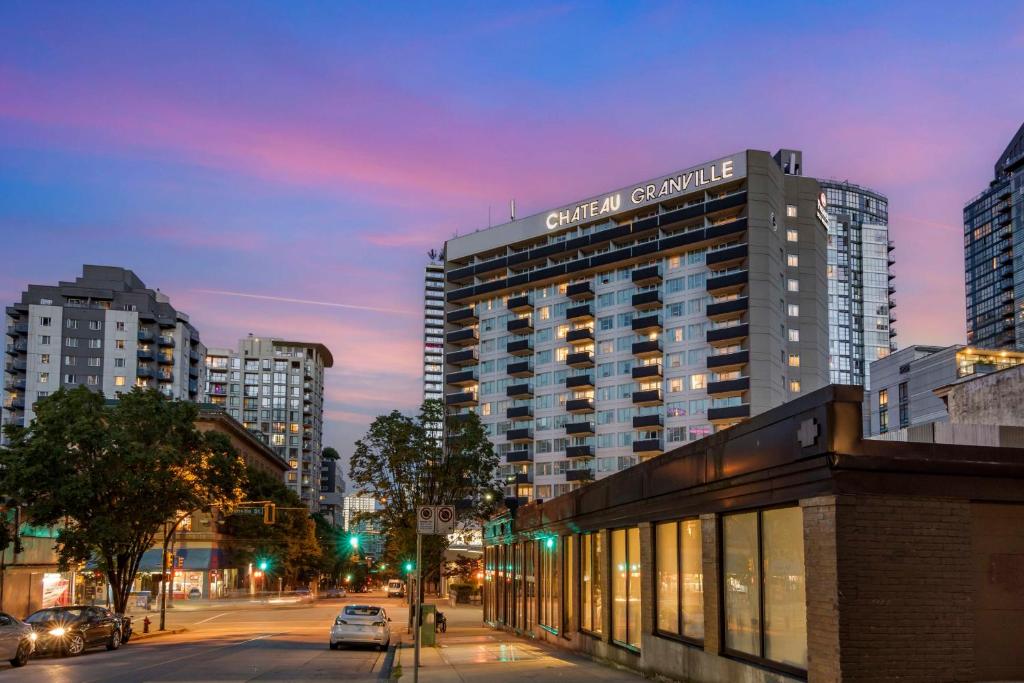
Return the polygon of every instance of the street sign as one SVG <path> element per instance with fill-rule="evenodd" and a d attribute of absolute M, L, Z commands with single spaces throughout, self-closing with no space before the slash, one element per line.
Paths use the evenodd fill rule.
<path fill-rule="evenodd" d="M 454 506 L 448 505 L 437 506 L 435 514 L 435 533 L 446 535 L 453 533 L 455 528 L 455 510 Z"/>
<path fill-rule="evenodd" d="M 418 506 L 417 511 L 417 534 L 434 534 L 435 518 L 435 506 Z"/>

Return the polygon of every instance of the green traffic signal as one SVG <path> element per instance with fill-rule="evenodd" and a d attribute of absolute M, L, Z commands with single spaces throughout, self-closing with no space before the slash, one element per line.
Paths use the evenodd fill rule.
<path fill-rule="evenodd" d="M 265 560 L 261 560 L 263 561 L 260 561 L 258 566 L 261 571 L 265 571 L 268 569 L 269 563 Z"/>
<path fill-rule="evenodd" d="M 349 539 L 349 543 L 350 547 L 354 549 L 358 549 L 359 545 L 359 539 L 357 535 L 352 535 Z"/>
<path fill-rule="evenodd" d="M 413 571 L 414 565 L 412 562 L 406 562 L 404 566 L 404 570 L 408 573 Z"/>

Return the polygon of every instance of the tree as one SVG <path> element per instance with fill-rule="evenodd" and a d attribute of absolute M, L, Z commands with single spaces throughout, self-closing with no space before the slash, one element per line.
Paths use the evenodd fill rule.
<path fill-rule="evenodd" d="M 326 460 L 332 460 L 336 461 L 340 459 L 340 456 L 337 450 L 332 447 L 325 447 L 322 451 L 322 458 Z"/>
<path fill-rule="evenodd" d="M 57 549 L 61 567 L 93 559 L 110 584 L 115 610 L 124 611 L 141 558 L 165 523 L 184 512 L 215 506 L 229 507 L 240 500 L 245 473 L 244 462 L 225 435 L 216 432 L 202 433 L 193 426 L 198 410 L 194 404 L 168 400 L 156 391 L 135 389 L 110 406 L 101 395 L 82 387 L 61 390 L 34 403 L 35 419 L 28 427 L 6 426 L 9 446 L 0 453 L 0 489 L 16 500 L 26 518 L 38 525 L 58 526 Z"/>
<path fill-rule="evenodd" d="M 374 517 L 388 538 L 385 560 L 397 564 L 413 558 L 416 535 L 416 506 L 422 505 L 456 504 L 459 522 L 477 521 L 491 512 L 500 485 L 496 479 L 498 459 L 478 416 L 473 413 L 457 416 L 446 413 L 442 401 L 428 400 L 422 405 L 419 416 L 413 418 L 395 411 L 375 419 L 364 438 L 356 442 L 350 465 L 349 477 L 359 492 L 384 502 L 383 510 L 359 515 Z M 447 546 L 447 537 L 429 536 L 424 539 L 423 581 L 437 580 L 441 555 Z M 436 437 L 436 427 L 445 424 L 445 439 Z"/>

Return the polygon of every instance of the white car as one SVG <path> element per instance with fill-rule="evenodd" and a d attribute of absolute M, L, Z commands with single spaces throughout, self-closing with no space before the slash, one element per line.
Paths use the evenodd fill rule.
<path fill-rule="evenodd" d="M 403 581 L 396 579 L 389 580 L 385 590 L 386 597 L 391 598 L 401 598 L 405 596 L 405 584 Z"/>
<path fill-rule="evenodd" d="M 336 618 L 331 630 L 329 643 L 330 649 L 337 649 L 344 644 L 374 644 L 381 650 L 387 649 L 390 641 L 390 620 L 383 607 L 368 605 L 346 605 Z"/>
<path fill-rule="evenodd" d="M 0 659 L 7 659 L 15 667 L 20 667 L 25 665 L 33 653 L 37 635 L 29 624 L 21 621 L 8 614 L 0 612 Z"/>

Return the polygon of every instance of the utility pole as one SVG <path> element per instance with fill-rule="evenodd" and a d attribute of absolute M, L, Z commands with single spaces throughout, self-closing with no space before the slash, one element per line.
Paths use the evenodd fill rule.
<path fill-rule="evenodd" d="M 417 544 L 415 574 L 416 578 L 415 583 L 415 589 L 416 595 L 415 604 L 414 633 L 414 654 L 413 683 L 418 683 L 418 672 L 420 664 L 421 612 L 422 593 L 421 589 L 422 545 L 422 534 L 417 531 Z"/>

